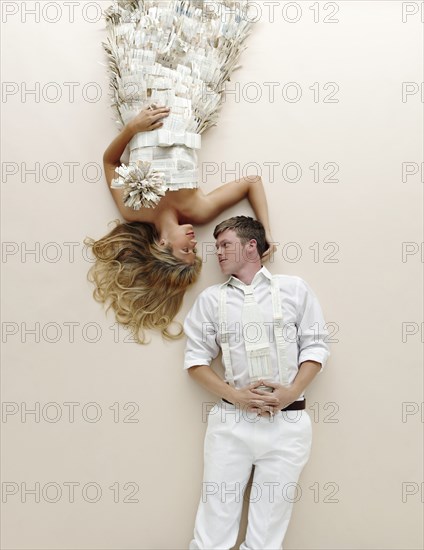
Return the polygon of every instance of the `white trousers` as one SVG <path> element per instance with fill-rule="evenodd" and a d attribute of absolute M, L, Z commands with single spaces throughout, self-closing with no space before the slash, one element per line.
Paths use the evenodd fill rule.
<path fill-rule="evenodd" d="M 291 515 L 293 504 L 298 498 L 298 481 L 300 474 L 310 455 L 312 436 L 311 420 L 306 410 L 280 412 L 273 417 L 262 416 L 239 409 L 222 401 L 213 407 L 209 414 L 204 446 L 204 471 L 201 497 L 195 521 L 194 537 L 189 546 L 190 550 L 230 550 L 237 540 L 243 503 L 243 496 L 254 464 L 255 468 L 249 500 L 248 525 L 245 540 L 239 550 L 281 550 L 283 541 Z"/>

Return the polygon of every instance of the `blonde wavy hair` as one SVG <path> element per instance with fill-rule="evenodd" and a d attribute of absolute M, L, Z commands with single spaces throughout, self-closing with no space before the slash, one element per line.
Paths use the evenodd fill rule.
<path fill-rule="evenodd" d="M 154 225 L 142 222 L 123 223 L 115 219 L 116 226 L 107 235 L 96 241 L 88 237 L 83 242 L 92 250 L 95 260 L 87 275 L 87 279 L 95 285 L 93 296 L 96 301 L 109 304 L 106 310 L 114 309 L 117 321 L 131 330 L 136 341 L 141 344 L 147 344 L 145 329 L 158 329 L 166 339 L 173 340 L 180 338 L 184 332 L 181 323 L 176 322 L 180 330 L 175 333 L 169 332 L 169 327 L 180 308 L 187 287 L 196 281 L 200 273 L 202 264 L 201 258 L 197 257 L 192 265 L 188 264 L 172 255 L 172 247 L 162 247 L 158 245 L 159 236 Z"/>

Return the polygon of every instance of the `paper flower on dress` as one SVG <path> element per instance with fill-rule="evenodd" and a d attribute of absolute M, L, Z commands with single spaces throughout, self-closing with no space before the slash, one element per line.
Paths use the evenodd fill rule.
<path fill-rule="evenodd" d="M 154 208 L 159 202 L 162 196 L 164 196 L 167 188 L 165 182 L 163 173 L 152 169 L 150 161 L 138 161 L 134 162 L 130 162 L 128 166 L 122 164 L 114 170 L 121 176 L 113 179 L 111 185 L 112 188 L 123 188 L 124 193 L 123 198 L 124 205 L 138 211 L 141 207 L 148 208 Z"/>

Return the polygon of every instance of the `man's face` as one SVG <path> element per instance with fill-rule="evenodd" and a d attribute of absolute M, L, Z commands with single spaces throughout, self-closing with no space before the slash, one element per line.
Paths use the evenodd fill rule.
<path fill-rule="evenodd" d="M 218 235 L 216 242 L 216 251 L 220 267 L 222 272 L 227 275 L 236 274 L 248 263 L 252 261 L 253 253 L 256 253 L 256 245 L 254 240 L 248 242 L 243 245 L 234 230 L 228 229 Z"/>

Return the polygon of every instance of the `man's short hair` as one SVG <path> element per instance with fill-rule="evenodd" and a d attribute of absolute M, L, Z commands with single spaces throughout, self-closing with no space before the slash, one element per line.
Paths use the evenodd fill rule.
<path fill-rule="evenodd" d="M 218 235 L 227 230 L 234 230 L 243 245 L 253 238 L 257 243 L 257 248 L 260 258 L 268 248 L 268 246 L 265 235 L 265 230 L 261 222 L 251 217 L 243 216 L 236 216 L 223 221 L 216 226 L 213 233 L 215 240 L 218 236 Z"/>

